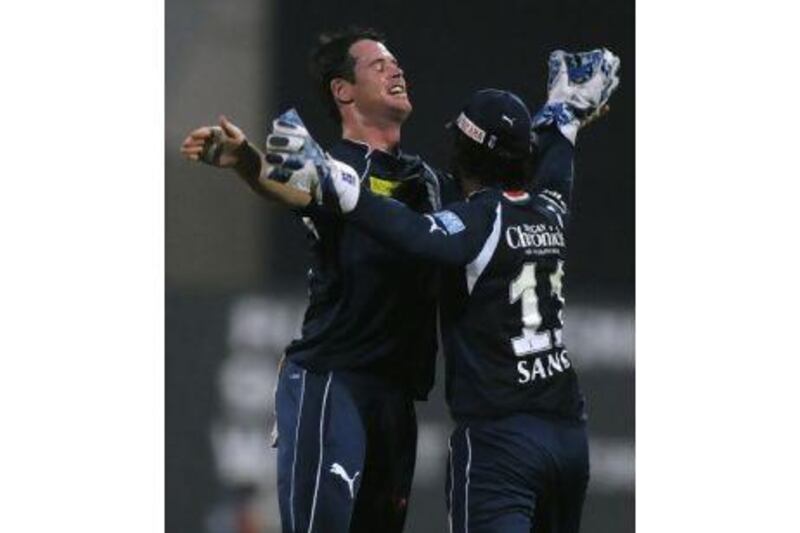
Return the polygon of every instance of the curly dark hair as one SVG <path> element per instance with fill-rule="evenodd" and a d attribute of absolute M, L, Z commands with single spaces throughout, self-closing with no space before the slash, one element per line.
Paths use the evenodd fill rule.
<path fill-rule="evenodd" d="M 354 69 L 356 60 L 349 52 L 350 47 L 355 43 L 361 40 L 371 40 L 386 44 L 386 40 L 383 34 L 374 29 L 354 27 L 350 27 L 341 31 L 323 33 L 318 38 L 318 43 L 311 52 L 309 61 L 310 71 L 318 90 L 322 101 L 329 114 L 337 123 L 341 123 L 341 116 L 331 91 L 330 85 L 332 80 L 336 78 L 342 78 L 352 83 L 356 82 Z"/>

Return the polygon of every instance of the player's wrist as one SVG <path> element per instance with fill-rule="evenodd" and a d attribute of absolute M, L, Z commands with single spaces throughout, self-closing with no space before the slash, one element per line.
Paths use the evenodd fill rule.
<path fill-rule="evenodd" d="M 580 129 L 581 121 L 574 108 L 566 102 L 560 101 L 548 101 L 548 103 L 534 115 L 532 123 L 532 128 L 534 132 L 543 130 L 548 127 L 555 127 L 574 145 L 576 141 L 578 130 Z"/>
<path fill-rule="evenodd" d="M 235 163 L 232 167 L 238 175 L 250 183 L 257 182 L 260 176 L 262 161 L 261 155 L 258 150 L 254 147 L 245 139 L 238 145 L 234 151 Z"/>

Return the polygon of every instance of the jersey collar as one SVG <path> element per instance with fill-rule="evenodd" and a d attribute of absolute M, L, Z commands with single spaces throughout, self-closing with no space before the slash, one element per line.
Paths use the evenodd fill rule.
<path fill-rule="evenodd" d="M 378 149 L 373 149 L 370 145 L 361 141 L 354 140 L 347 138 L 341 138 L 340 144 L 357 153 L 366 159 L 375 156 L 387 156 L 393 158 L 399 158 L 402 154 L 398 146 L 393 152 L 391 152 Z"/>
<path fill-rule="evenodd" d="M 334 156 L 347 161 L 354 161 L 359 159 L 370 162 L 369 167 L 379 173 L 399 178 L 403 178 L 421 172 L 422 163 L 420 157 L 410 155 L 403 152 L 398 148 L 392 153 L 371 148 L 368 144 L 345 138 L 341 138 L 332 151 Z"/>
<path fill-rule="evenodd" d="M 530 195 L 527 191 L 519 189 L 512 190 L 503 190 L 503 196 L 510 201 L 516 203 L 520 203 L 528 201 L 530 199 Z"/>

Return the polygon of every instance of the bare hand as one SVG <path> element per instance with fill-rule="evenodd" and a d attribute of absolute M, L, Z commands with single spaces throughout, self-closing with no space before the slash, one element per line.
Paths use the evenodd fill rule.
<path fill-rule="evenodd" d="M 246 139 L 244 133 L 224 116 L 220 116 L 219 126 L 206 126 L 193 130 L 182 143 L 181 148 L 182 155 L 192 161 L 202 161 L 211 165 L 225 168 L 234 166 L 237 162 L 236 150 Z"/>

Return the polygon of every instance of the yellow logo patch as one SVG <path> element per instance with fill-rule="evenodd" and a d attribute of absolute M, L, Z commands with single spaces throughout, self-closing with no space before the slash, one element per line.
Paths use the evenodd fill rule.
<path fill-rule="evenodd" d="M 374 176 L 369 176 L 369 187 L 372 192 L 378 195 L 392 197 L 394 192 L 399 186 L 401 182 L 398 182 L 381 179 Z"/>

